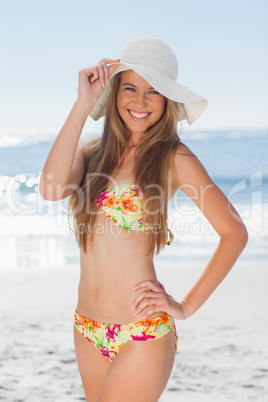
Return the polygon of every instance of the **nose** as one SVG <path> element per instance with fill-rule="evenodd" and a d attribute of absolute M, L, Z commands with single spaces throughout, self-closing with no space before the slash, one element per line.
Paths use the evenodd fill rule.
<path fill-rule="evenodd" d="M 136 105 L 140 108 L 142 108 L 147 104 L 146 99 L 146 94 L 141 92 L 136 94 L 135 101 Z"/>

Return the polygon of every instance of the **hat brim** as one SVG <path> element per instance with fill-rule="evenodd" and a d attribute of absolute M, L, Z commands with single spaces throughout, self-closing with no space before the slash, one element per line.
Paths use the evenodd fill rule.
<path fill-rule="evenodd" d="M 133 70 L 140 75 L 156 90 L 164 96 L 178 103 L 179 112 L 178 115 L 178 121 L 186 120 L 190 126 L 195 121 L 196 121 L 205 110 L 209 102 L 204 98 L 191 91 L 178 83 L 166 75 L 152 68 L 134 64 L 125 63 L 121 62 L 119 67 L 112 74 L 108 83 L 104 89 L 103 92 L 91 111 L 90 115 L 94 120 L 98 120 L 100 117 L 105 116 L 108 99 L 111 89 L 113 79 L 118 73 L 129 70 Z"/>

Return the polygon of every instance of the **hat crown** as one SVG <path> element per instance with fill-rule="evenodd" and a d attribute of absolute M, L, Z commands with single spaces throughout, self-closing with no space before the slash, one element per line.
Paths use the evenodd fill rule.
<path fill-rule="evenodd" d="M 167 44 L 162 41 L 158 39 L 146 37 L 141 37 L 130 41 L 121 49 L 118 55 L 122 63 L 134 64 L 154 69 L 168 76 L 174 80 L 177 80 L 178 72 L 178 65 L 176 57 L 173 52 Z"/>

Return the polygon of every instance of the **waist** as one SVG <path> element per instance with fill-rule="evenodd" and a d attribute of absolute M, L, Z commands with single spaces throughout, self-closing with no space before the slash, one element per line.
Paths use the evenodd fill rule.
<path fill-rule="evenodd" d="M 78 292 L 78 312 L 83 315 L 102 322 L 117 322 L 126 323 L 133 322 L 133 318 L 137 318 L 133 314 L 132 303 L 138 293 L 131 290 L 133 286 L 140 282 L 147 280 L 152 280 L 158 287 L 158 283 L 153 260 L 153 252 L 146 256 L 147 249 L 144 245 L 144 240 L 134 232 L 131 241 L 110 238 L 110 236 L 97 234 L 93 242 L 93 247 L 88 249 L 86 254 L 80 248 L 81 274 Z"/>
<path fill-rule="evenodd" d="M 138 295 L 145 290 L 149 290 L 147 286 L 133 292 L 132 287 L 138 283 L 151 279 L 156 286 L 159 286 L 155 270 L 153 264 L 149 265 L 146 264 L 137 266 L 133 261 L 127 266 L 120 263 L 116 266 L 107 265 L 103 266 L 88 266 L 81 269 L 81 274 L 78 292 L 78 300 L 77 307 L 80 314 L 91 319 L 102 322 L 106 322 L 129 323 L 141 319 L 144 314 L 150 309 L 150 305 L 138 315 L 134 316 L 132 308 L 133 302 Z M 162 310 L 151 316 L 153 318 L 165 314 Z"/>
<path fill-rule="evenodd" d="M 122 298 L 122 302 L 120 303 L 117 301 L 114 302 L 110 300 L 105 302 L 104 300 L 98 302 L 95 300 L 84 302 L 78 297 L 77 309 L 80 315 L 90 318 L 92 320 L 105 323 L 128 324 L 134 322 L 141 321 L 143 317 L 149 310 L 152 306 L 149 306 L 143 310 L 140 314 L 134 316 L 131 306 L 134 299 L 127 300 Z M 160 310 L 152 314 L 147 318 L 151 319 L 166 315 L 167 313 L 161 310 Z"/>
<path fill-rule="evenodd" d="M 157 325 L 161 319 L 162 324 L 163 323 L 172 322 L 173 318 L 173 317 L 166 313 L 157 316 L 153 318 L 149 318 L 145 320 L 142 320 L 134 321 L 130 323 L 106 322 L 104 323 L 100 321 L 94 320 L 88 317 L 86 317 L 78 312 L 78 308 L 76 305 L 74 314 L 75 320 L 79 321 L 80 325 L 84 325 L 85 324 L 93 326 L 97 324 L 105 325 L 122 325 L 131 329 L 133 329 L 130 327 L 136 326 L 140 326 L 141 322 L 148 328 L 148 327 Z"/>

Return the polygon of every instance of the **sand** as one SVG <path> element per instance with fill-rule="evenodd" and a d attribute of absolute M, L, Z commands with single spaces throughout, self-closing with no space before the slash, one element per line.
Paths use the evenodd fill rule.
<path fill-rule="evenodd" d="M 268 402 L 268 350 L 267 346 L 268 334 L 268 262 L 260 260 L 245 261 L 241 259 L 206 303 L 190 318 L 182 321 L 176 320 L 179 342 L 178 349 L 172 374 L 166 389 L 160 399 L 161 402 L 180 401 L 194 402 L 243 401 Z M 79 276 L 79 265 L 61 269 L 25 269 L 0 272 L 1 333 L 0 354 L 0 401 L 85 401 L 74 350 L 72 318 L 77 299 L 77 291 Z M 159 280 L 165 284 L 166 290 L 176 298 L 182 297 L 193 283 L 205 266 L 203 261 L 183 262 L 175 263 L 156 263 Z"/>

